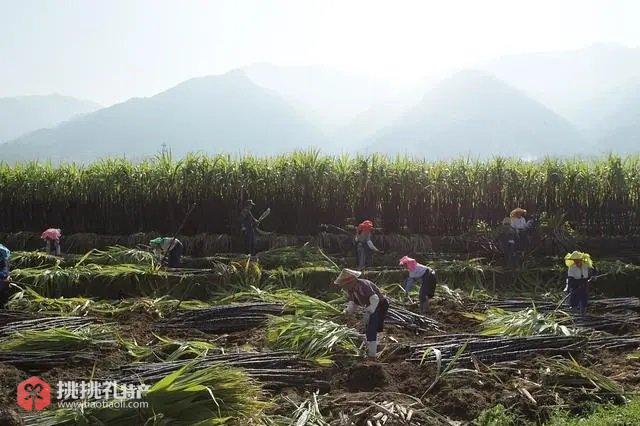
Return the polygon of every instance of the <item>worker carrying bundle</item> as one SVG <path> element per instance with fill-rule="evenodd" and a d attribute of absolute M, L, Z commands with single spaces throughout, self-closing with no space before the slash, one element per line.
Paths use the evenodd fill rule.
<path fill-rule="evenodd" d="M 0 309 L 4 309 L 8 301 L 10 293 L 10 266 L 9 268 L 10 250 L 2 244 L 0 244 Z"/>
<path fill-rule="evenodd" d="M 569 304 L 572 310 L 576 311 L 583 315 L 586 311 L 588 300 L 588 284 L 597 279 L 596 272 L 589 254 L 577 251 L 575 251 L 566 255 L 564 259 L 565 264 L 568 268 L 566 285 L 565 290 L 569 292 Z"/>
<path fill-rule="evenodd" d="M 41 238 L 46 242 L 46 249 L 48 254 L 59 256 L 61 255 L 61 248 L 60 241 L 62 233 L 60 229 L 54 228 L 48 228 L 41 234 Z"/>
<path fill-rule="evenodd" d="M 371 265 L 372 253 L 375 252 L 381 253 L 381 251 L 375 247 L 371 239 L 374 226 L 371 220 L 366 220 L 358 225 L 355 239 L 357 259 L 357 268 L 362 269 Z"/>
<path fill-rule="evenodd" d="M 408 296 L 411 289 L 416 281 L 420 280 L 421 284 L 419 294 L 420 312 L 423 314 L 427 313 L 429 309 L 429 299 L 434 298 L 437 279 L 435 270 L 419 263 L 415 259 L 405 256 L 399 260 L 399 264 L 406 267 L 409 273 L 409 275 L 405 282 L 404 290 L 407 295 Z"/>
<path fill-rule="evenodd" d="M 376 285 L 369 280 L 358 278 L 363 274 L 359 271 L 344 268 L 334 282 L 344 290 L 348 301 L 345 312 L 351 314 L 355 313 L 359 307 L 363 308 L 363 322 L 365 326 L 365 331 L 367 343 L 367 356 L 371 359 L 375 359 L 377 352 L 377 333 L 383 331 L 385 317 L 389 308 L 389 302 Z"/>
<path fill-rule="evenodd" d="M 150 241 L 149 244 L 158 256 L 162 256 L 162 264 L 171 268 L 179 268 L 181 263 L 181 258 L 184 248 L 180 240 L 174 237 L 159 237 Z"/>

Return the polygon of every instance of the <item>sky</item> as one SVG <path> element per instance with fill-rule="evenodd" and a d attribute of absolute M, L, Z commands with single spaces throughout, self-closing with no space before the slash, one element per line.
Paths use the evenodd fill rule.
<path fill-rule="evenodd" d="M 578 49 L 597 43 L 618 43 L 628 47 L 640 47 L 639 1 L 541 0 L 530 2 L 509 0 L 383 1 L 236 0 L 230 1 L 156 0 L 0 0 L 0 96 L 58 93 L 94 101 L 106 106 L 135 97 L 153 95 L 190 78 L 221 73 L 256 62 L 267 62 L 278 65 L 318 65 L 385 80 L 401 88 L 449 70 L 470 67 L 481 61 L 508 54 Z"/>

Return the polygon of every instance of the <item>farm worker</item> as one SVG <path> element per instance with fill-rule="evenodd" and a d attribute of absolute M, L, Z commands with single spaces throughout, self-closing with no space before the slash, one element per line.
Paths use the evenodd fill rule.
<path fill-rule="evenodd" d="M 172 237 L 159 237 L 150 241 L 150 245 L 158 255 L 163 255 L 163 265 L 165 262 L 166 257 L 166 266 L 173 268 L 179 268 L 184 247 L 179 239 Z"/>
<path fill-rule="evenodd" d="M 527 227 L 527 222 L 525 216 L 527 212 L 525 209 L 520 208 L 516 208 L 510 212 L 510 216 L 511 226 L 517 231 L 525 230 Z"/>
<path fill-rule="evenodd" d="M 10 280 L 10 270 L 9 266 L 10 250 L 6 247 L 0 243 L 0 309 L 4 309 L 7 303 L 9 298 Z"/>
<path fill-rule="evenodd" d="M 429 299 L 434 297 L 437 280 L 435 270 L 419 263 L 415 259 L 405 256 L 399 260 L 399 265 L 406 267 L 409 273 L 409 277 L 406 279 L 404 288 L 407 295 L 408 295 L 415 282 L 420 279 L 421 285 L 419 294 L 420 312 L 423 314 L 427 313 L 429 306 Z"/>
<path fill-rule="evenodd" d="M 377 333 L 383 331 L 384 321 L 386 315 L 389 307 L 389 302 L 374 283 L 368 280 L 359 278 L 362 273 L 358 271 L 344 268 L 334 282 L 334 283 L 342 288 L 346 293 L 348 303 L 344 312 L 351 314 L 355 313 L 359 307 L 363 308 L 363 321 L 365 325 L 365 329 L 367 344 L 367 356 L 371 359 L 375 359 L 377 352 Z"/>
<path fill-rule="evenodd" d="M 46 249 L 49 254 L 53 254 L 57 256 L 61 255 L 60 239 L 62 234 L 60 229 L 52 228 L 48 228 L 41 234 L 41 238 L 46 242 Z"/>
<path fill-rule="evenodd" d="M 510 212 L 511 227 L 515 230 L 516 236 L 516 250 L 523 253 L 528 245 L 528 233 L 529 229 L 534 225 L 532 221 L 527 222 L 526 218 L 527 210 L 520 208 L 516 208 Z"/>
<path fill-rule="evenodd" d="M 240 213 L 241 229 L 244 236 L 244 240 L 245 252 L 252 256 L 256 256 L 256 227 L 259 221 L 252 215 L 252 209 L 256 204 L 250 199 L 246 201 L 245 206 Z"/>
<path fill-rule="evenodd" d="M 595 272 L 591 258 L 589 254 L 575 251 L 566 255 L 564 259 L 565 263 L 568 268 L 566 285 L 566 289 L 569 293 L 569 304 L 572 309 L 578 311 L 581 315 L 585 313 L 588 300 L 588 291 L 587 287 L 588 283 L 596 279 Z"/>
<path fill-rule="evenodd" d="M 374 251 L 380 253 L 381 251 L 376 248 L 371 239 L 372 232 L 374 227 L 373 223 L 369 220 L 366 220 L 358 225 L 355 238 L 357 258 L 357 266 L 360 270 L 371 265 L 371 256 Z"/>
<path fill-rule="evenodd" d="M 516 249 L 515 249 L 517 234 L 516 236 L 516 231 L 511 225 L 511 217 L 505 217 L 502 222 L 502 224 L 498 230 L 497 240 L 500 246 L 505 257 L 505 261 L 506 265 L 511 266 L 515 266 L 515 255 Z"/>

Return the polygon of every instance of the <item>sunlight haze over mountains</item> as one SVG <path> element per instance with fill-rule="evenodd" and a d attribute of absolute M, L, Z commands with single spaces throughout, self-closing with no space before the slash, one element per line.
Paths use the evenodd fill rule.
<path fill-rule="evenodd" d="M 0 68 L 0 139 L 4 160 L 89 161 L 106 155 L 142 158 L 155 155 L 164 143 L 178 156 L 193 152 L 265 155 L 315 147 L 329 153 L 350 152 L 400 154 L 429 158 L 484 157 L 500 154 L 533 158 L 548 155 L 592 155 L 609 152 L 638 152 L 640 125 L 640 28 L 635 22 L 640 6 L 637 2 L 564 1 L 524 4 L 506 1 L 420 1 L 380 2 L 243 1 L 181 2 L 168 1 L 52 2 L 0 0 L 3 12 L 0 16 L 0 55 L 7 65 Z"/>

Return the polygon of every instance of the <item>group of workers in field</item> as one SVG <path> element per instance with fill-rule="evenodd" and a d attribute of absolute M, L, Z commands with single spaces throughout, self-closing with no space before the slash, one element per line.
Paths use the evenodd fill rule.
<path fill-rule="evenodd" d="M 374 226 L 372 220 L 366 220 L 358 225 L 354 239 L 357 269 L 343 269 L 333 283 L 343 289 L 347 298 L 345 313 L 352 314 L 361 309 L 365 331 L 368 357 L 375 358 L 377 351 L 377 334 L 383 330 L 385 317 L 389 308 L 389 300 L 372 281 L 362 278 L 363 270 L 371 265 L 373 253 L 384 253 L 373 244 L 372 237 Z M 566 255 L 564 259 L 567 269 L 566 290 L 569 305 L 576 313 L 584 314 L 587 308 L 589 283 L 598 278 L 589 254 L 575 251 Z M 399 265 L 406 268 L 408 275 L 404 284 L 405 295 L 411 300 L 409 294 L 416 283 L 420 284 L 418 301 L 420 313 L 425 314 L 429 312 L 430 299 L 434 298 L 437 281 L 436 271 L 408 256 L 403 256 L 399 261 Z M 502 242 L 507 262 L 511 261 L 510 256 L 520 250 L 528 237 L 528 233 L 532 228 L 532 221 L 526 221 L 526 210 L 518 208 L 512 211 L 509 217 L 503 221 Z M 184 247 L 181 241 L 174 237 L 159 237 L 150 241 L 149 245 L 162 260 L 163 265 L 172 268 L 179 268 Z M 256 228 L 266 214 L 257 219 L 253 216 L 252 209 L 255 205 L 252 200 L 248 200 L 241 211 L 240 218 L 246 252 L 252 256 L 256 255 Z M 4 308 L 9 298 L 10 278 L 9 260 L 12 252 L 0 243 L 0 309 Z M 49 228 L 40 235 L 45 242 L 47 253 L 57 256 L 61 255 L 61 229 Z"/>

